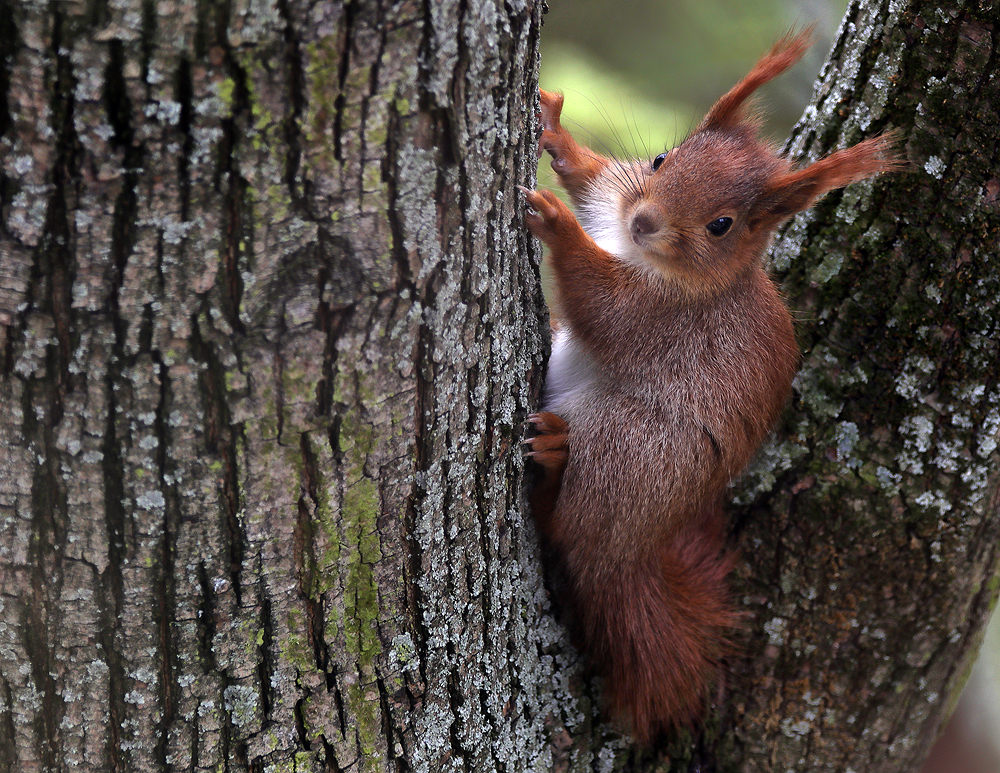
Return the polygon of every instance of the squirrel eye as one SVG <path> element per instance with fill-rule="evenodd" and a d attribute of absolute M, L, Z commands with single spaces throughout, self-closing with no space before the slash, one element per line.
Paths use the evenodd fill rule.
<path fill-rule="evenodd" d="M 667 153 L 661 153 L 654 158 L 652 162 L 652 170 L 655 171 L 659 168 L 667 156 Z"/>
<path fill-rule="evenodd" d="M 721 217 L 707 224 L 706 229 L 714 236 L 722 236 L 729 230 L 733 223 L 733 219 L 729 217 Z"/>

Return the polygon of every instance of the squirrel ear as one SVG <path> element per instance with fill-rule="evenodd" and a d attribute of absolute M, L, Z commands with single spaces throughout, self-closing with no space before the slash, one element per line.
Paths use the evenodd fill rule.
<path fill-rule="evenodd" d="M 813 41 L 813 31 L 810 27 L 797 35 L 788 34 L 776 42 L 743 79 L 718 100 L 705 117 L 697 131 L 732 128 L 747 121 L 746 112 L 743 108 L 744 104 L 754 91 L 789 68 L 799 60 Z"/>
<path fill-rule="evenodd" d="M 897 156 L 893 148 L 897 138 L 896 133 L 890 132 L 867 140 L 852 147 L 840 150 L 804 168 L 776 175 L 768 182 L 765 191 L 752 207 L 747 221 L 751 228 L 773 228 L 792 215 L 808 208 L 827 192 L 882 173 L 906 168 L 905 162 Z"/>

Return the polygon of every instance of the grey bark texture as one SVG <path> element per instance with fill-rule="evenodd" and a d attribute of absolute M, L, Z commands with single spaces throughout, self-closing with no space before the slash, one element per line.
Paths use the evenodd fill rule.
<path fill-rule="evenodd" d="M 1000 13 L 993 3 L 851 2 L 813 98 L 787 144 L 791 157 L 806 162 L 882 131 L 896 130 L 911 170 L 830 195 L 813 210 L 794 220 L 775 243 L 771 262 L 796 315 L 803 360 L 785 422 L 734 491 L 733 538 L 743 557 L 736 578 L 737 599 L 746 613 L 743 654 L 731 662 L 729 681 L 704 732 L 653 752 L 619 751 L 607 769 L 638 771 L 909 773 L 919 770 L 961 690 L 997 597 L 1000 526 L 997 441 L 1000 434 L 1000 259 L 1000 189 L 998 40 Z M 570 770 L 600 769 L 575 762 L 603 741 L 580 737 L 568 756 Z"/>
<path fill-rule="evenodd" d="M 805 159 L 895 126 L 914 170 L 833 196 L 786 231 L 773 253 L 799 322 L 806 357 L 786 424 L 735 493 L 734 539 L 744 551 L 736 586 L 747 615 L 744 650 L 704 734 L 647 754 L 634 749 L 594 712 L 600 688 L 585 676 L 547 602 L 532 528 L 522 508 L 521 422 L 533 406 L 545 345 L 536 246 L 526 235 L 515 185 L 533 180 L 536 53 L 542 7 L 534 2 L 148 2 L 0 2 L 0 771 L 82 770 L 380 771 L 527 770 L 914 771 L 945 716 L 996 596 L 998 367 L 997 15 L 983 4 L 853 3 L 812 105 L 791 139 L 790 152 Z"/>
<path fill-rule="evenodd" d="M 716 751 L 726 769 L 749 771 L 918 771 L 961 689 L 996 598 L 1000 512 L 997 499 L 1000 398 L 997 300 L 1000 296 L 998 143 L 1000 11 L 992 3 L 852 2 L 810 105 L 788 144 L 792 156 L 809 160 L 874 133 L 895 128 L 912 169 L 874 184 L 853 186 L 793 222 L 775 246 L 773 260 L 797 316 L 804 356 L 788 421 L 737 498 L 744 503 L 736 518 L 744 556 L 740 592 L 748 614 L 748 654 L 735 670 Z"/>
<path fill-rule="evenodd" d="M 559 629 L 537 618 L 543 600 L 533 539 L 521 511 L 521 424 L 532 403 L 529 385 L 545 354 L 537 250 L 522 227 L 517 183 L 533 179 L 539 5 L 532 2 L 121 2 L 0 3 L 0 142 L 3 148 L 0 319 L 0 771 L 309 770 L 491 770 L 544 755 L 558 663 L 543 650 Z"/>

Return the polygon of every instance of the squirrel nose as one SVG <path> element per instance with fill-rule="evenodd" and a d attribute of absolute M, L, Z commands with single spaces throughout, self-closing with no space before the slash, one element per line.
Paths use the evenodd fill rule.
<path fill-rule="evenodd" d="M 630 230 L 630 234 L 634 242 L 639 243 L 643 238 L 652 234 L 659 230 L 659 224 L 656 218 L 647 210 L 640 209 L 632 215 L 629 225 Z"/>

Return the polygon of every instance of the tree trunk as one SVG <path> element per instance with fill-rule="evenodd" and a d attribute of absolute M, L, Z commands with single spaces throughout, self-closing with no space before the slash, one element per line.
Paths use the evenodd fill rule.
<path fill-rule="evenodd" d="M 532 2 L 332 3 L 0 2 L 0 132 L 4 148 L 0 284 L 0 770 L 486 770 L 543 754 L 556 662 L 543 651 L 554 635 L 538 619 L 543 605 L 533 539 L 521 511 L 521 424 L 533 401 L 529 386 L 543 356 L 536 248 L 525 234 L 516 184 L 533 178 L 536 53 L 541 7 Z"/>
<path fill-rule="evenodd" d="M 731 678 L 704 733 L 696 739 L 682 738 L 655 752 L 614 751 L 605 738 L 580 733 L 570 754 L 575 770 L 589 770 L 596 749 L 629 771 L 906 772 L 918 771 L 961 690 L 996 598 L 1000 520 L 997 443 L 1000 424 L 1000 345 L 999 182 L 1000 71 L 995 43 L 1000 14 L 991 4 L 857 0 L 851 4 L 813 98 L 788 145 L 792 157 L 812 160 L 878 132 L 896 129 L 911 170 L 833 194 L 789 226 L 775 245 L 772 259 L 797 318 L 804 359 L 786 421 L 734 492 L 733 529 L 742 555 L 736 595 L 747 614 L 743 656 L 731 662 Z"/>
<path fill-rule="evenodd" d="M 788 422 L 741 493 L 740 542 L 747 559 L 740 572 L 750 627 L 748 658 L 737 665 L 721 756 L 742 771 L 918 771 L 966 678 L 996 597 L 1000 512 L 997 499 L 1000 399 L 997 298 L 1000 294 L 998 144 L 1000 77 L 995 43 L 1000 14 L 993 5 L 959 2 L 948 5 L 913 2 L 852 3 L 811 105 L 789 141 L 792 155 L 812 158 L 880 131 L 896 127 L 912 169 L 877 184 L 855 186 L 794 221 L 773 252 L 797 316 L 804 357 Z"/>

